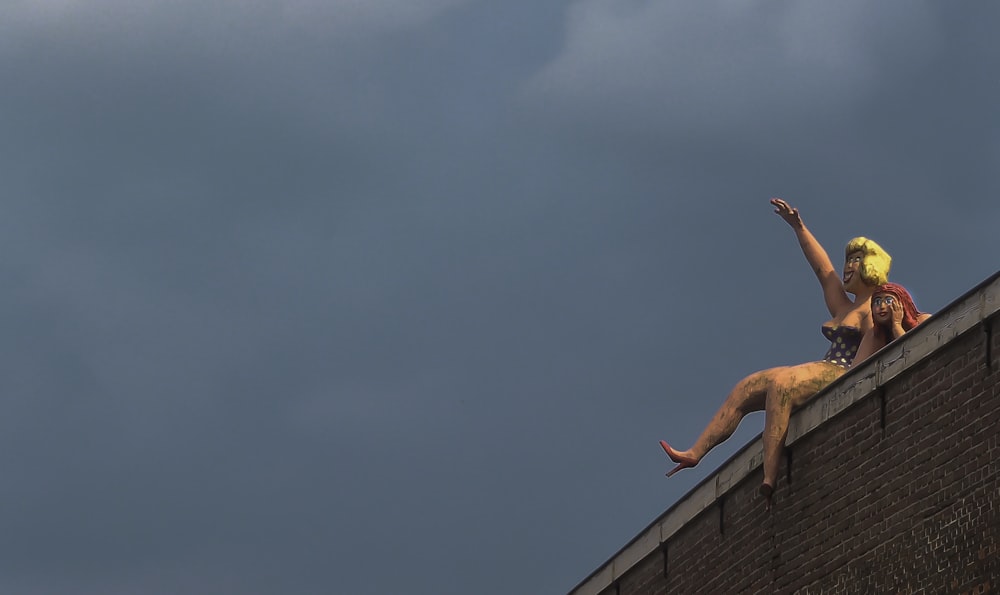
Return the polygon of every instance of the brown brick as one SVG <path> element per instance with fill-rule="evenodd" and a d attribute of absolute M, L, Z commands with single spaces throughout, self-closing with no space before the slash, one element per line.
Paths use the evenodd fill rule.
<path fill-rule="evenodd" d="M 712 593 L 784 593 L 798 595 L 848 593 L 996 593 L 1000 575 L 1000 326 L 992 319 L 992 367 L 986 366 L 986 333 L 978 327 L 957 338 L 884 388 L 886 427 L 881 426 L 881 405 L 860 403 L 795 442 L 791 484 L 782 469 L 773 512 L 766 515 L 756 491 L 761 473 L 751 474 L 725 496 L 721 517 L 717 502 L 680 529 L 668 542 L 669 564 L 665 575 L 662 551 L 653 552 L 626 573 L 608 593 L 654 595 Z"/>

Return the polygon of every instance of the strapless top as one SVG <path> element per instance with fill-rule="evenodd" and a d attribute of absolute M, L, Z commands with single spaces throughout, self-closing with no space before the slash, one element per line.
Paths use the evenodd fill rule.
<path fill-rule="evenodd" d="M 859 328 L 850 326 L 840 326 L 836 327 L 822 326 L 822 333 L 832 344 L 823 359 L 842 367 L 847 368 L 851 365 L 860 345 L 863 334 Z"/>

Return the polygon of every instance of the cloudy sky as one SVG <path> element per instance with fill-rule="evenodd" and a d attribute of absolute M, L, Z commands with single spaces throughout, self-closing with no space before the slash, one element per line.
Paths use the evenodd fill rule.
<path fill-rule="evenodd" d="M 909 286 L 923 310 L 938 310 L 997 270 L 1000 217 L 1000 45 L 995 41 L 1000 9 L 993 3 L 951 4 L 915 0 L 816 2 L 593 0 L 177 0 L 14 0 L 0 6 L 0 152 L 2 156 L 0 402 L 0 592 L 25 594 L 328 593 L 500 594 L 565 593 L 763 428 L 756 415 L 697 468 L 666 479 L 661 437 L 686 448 L 736 381 L 753 370 L 821 358 L 826 308 L 792 233 L 767 204 L 772 195 L 793 203 L 839 267 L 844 243 L 856 234 L 873 237 L 895 256 L 892 280 Z"/>

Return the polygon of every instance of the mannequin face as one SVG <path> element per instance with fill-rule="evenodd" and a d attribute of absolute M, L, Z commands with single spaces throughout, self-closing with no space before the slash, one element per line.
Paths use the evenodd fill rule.
<path fill-rule="evenodd" d="M 884 325 L 891 324 L 893 317 L 893 306 L 898 303 L 897 298 L 891 294 L 887 293 L 877 293 L 872 296 L 871 307 L 873 319 L 876 323 Z"/>
<path fill-rule="evenodd" d="M 855 251 L 847 255 L 844 266 L 842 279 L 845 290 L 852 293 L 857 293 L 855 290 L 863 287 L 865 283 L 861 277 L 860 271 L 863 259 L 863 254 L 859 251 Z"/>

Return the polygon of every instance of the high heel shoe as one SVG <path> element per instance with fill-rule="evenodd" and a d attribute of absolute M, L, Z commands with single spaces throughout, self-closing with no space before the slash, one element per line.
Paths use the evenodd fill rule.
<path fill-rule="evenodd" d="M 682 456 L 682 455 L 670 447 L 665 441 L 661 440 L 659 443 L 661 447 L 672 461 L 679 464 L 674 469 L 666 473 L 666 477 L 670 477 L 677 472 L 683 469 L 693 467 L 697 465 L 698 461 L 689 457 Z"/>

